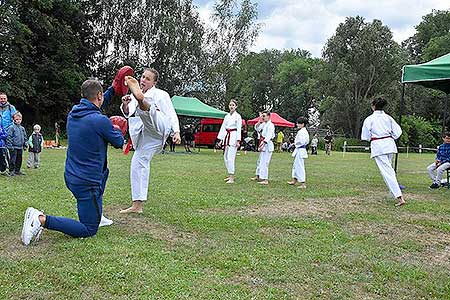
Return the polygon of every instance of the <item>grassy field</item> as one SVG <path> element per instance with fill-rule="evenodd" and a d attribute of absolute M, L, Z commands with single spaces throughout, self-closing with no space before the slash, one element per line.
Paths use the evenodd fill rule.
<path fill-rule="evenodd" d="M 291 175 L 292 159 L 287 153 L 274 153 L 270 169 L 270 186 L 261 186 L 249 180 L 254 172 L 257 153 L 237 156 L 237 184 L 229 185 L 224 184 L 225 170 L 221 154 L 206 150 L 191 155 L 173 154 L 158 155 L 152 162 L 149 200 L 142 215 L 122 216 L 117 212 L 130 204 L 129 166 L 131 157 L 112 149 L 109 153 L 110 177 L 104 198 L 104 213 L 115 221 L 112 226 L 100 229 L 96 237 L 84 239 L 74 239 L 57 232 L 44 231 L 41 241 L 29 247 L 21 246 L 20 235 L 24 210 L 31 205 L 49 214 L 77 218 L 75 201 L 63 182 L 65 150 L 48 150 L 43 153 L 41 170 L 25 170 L 28 176 L 1 177 L 0 210 L 0 299 L 450 299 L 450 189 L 430 190 L 425 167 L 435 159 L 431 154 L 400 156 L 399 180 L 406 187 L 405 194 L 408 205 L 397 209 L 369 153 L 323 156 L 310 157 L 306 163 L 308 189 L 303 191 L 285 184 Z"/>

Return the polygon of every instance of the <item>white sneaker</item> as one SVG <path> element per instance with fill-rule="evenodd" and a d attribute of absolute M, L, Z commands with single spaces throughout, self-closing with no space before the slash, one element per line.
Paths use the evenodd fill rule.
<path fill-rule="evenodd" d="M 43 228 L 39 220 L 39 216 L 44 214 L 42 212 L 32 207 L 28 207 L 25 213 L 22 232 L 21 238 L 24 245 L 28 246 L 34 237 L 34 241 L 38 241 L 42 232 Z"/>
<path fill-rule="evenodd" d="M 99 227 L 108 226 L 112 225 L 113 223 L 113 221 L 107 218 L 102 214 L 101 219 L 99 226 Z"/>

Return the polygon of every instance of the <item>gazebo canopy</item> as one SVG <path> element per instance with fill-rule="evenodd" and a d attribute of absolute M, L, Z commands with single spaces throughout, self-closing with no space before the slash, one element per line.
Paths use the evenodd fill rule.
<path fill-rule="evenodd" d="M 295 124 L 286 120 L 277 114 L 278 113 L 271 112 L 270 117 L 270 118 L 272 122 L 275 126 L 286 127 L 295 127 Z M 255 125 L 258 121 L 259 117 L 257 117 L 255 118 L 247 121 L 248 126 L 249 125 Z"/>
<path fill-rule="evenodd" d="M 426 87 L 435 89 L 440 90 L 448 94 L 450 93 L 450 53 L 430 61 L 426 63 L 415 65 L 407 65 L 403 66 L 402 71 L 402 83 L 407 83 L 418 84 Z"/>
<path fill-rule="evenodd" d="M 172 102 L 174 107 L 177 114 L 186 116 L 208 118 L 216 118 L 223 119 L 227 113 L 225 112 L 210 106 L 202 102 L 196 98 L 185 97 L 177 96 L 172 96 Z"/>

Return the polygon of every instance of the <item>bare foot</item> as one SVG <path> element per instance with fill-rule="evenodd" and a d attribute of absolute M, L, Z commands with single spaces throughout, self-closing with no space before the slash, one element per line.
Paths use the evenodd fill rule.
<path fill-rule="evenodd" d="M 236 182 L 234 180 L 230 179 L 229 180 L 225 182 L 228 184 L 233 184 Z"/>
<path fill-rule="evenodd" d="M 402 197 L 398 198 L 399 202 L 394 206 L 398 207 L 402 206 L 406 204 L 406 201 L 402 198 L 404 197 Z"/>
<path fill-rule="evenodd" d="M 125 82 L 134 96 L 135 96 L 138 101 L 143 101 L 144 97 L 144 94 L 143 94 L 141 89 L 140 88 L 139 83 L 134 77 L 130 76 L 125 76 Z"/>
<path fill-rule="evenodd" d="M 231 178 L 227 177 L 223 179 L 225 180 L 223 181 L 227 181 Z"/>
<path fill-rule="evenodd" d="M 259 181 L 260 180 L 258 176 L 250 178 L 250 180 L 255 181 Z"/>
<path fill-rule="evenodd" d="M 143 211 L 142 209 L 138 209 L 133 207 L 130 207 L 126 209 L 120 211 L 121 214 L 136 213 L 140 214 L 144 212 Z"/>
<path fill-rule="evenodd" d="M 290 185 L 294 185 L 298 182 L 295 180 L 290 181 L 286 182 Z"/>
<path fill-rule="evenodd" d="M 269 184 L 268 180 L 263 180 L 259 182 L 259 184 L 264 185 L 268 185 Z"/>
<path fill-rule="evenodd" d="M 302 183 L 299 187 L 298 185 L 298 189 L 306 189 L 306 184 Z"/>

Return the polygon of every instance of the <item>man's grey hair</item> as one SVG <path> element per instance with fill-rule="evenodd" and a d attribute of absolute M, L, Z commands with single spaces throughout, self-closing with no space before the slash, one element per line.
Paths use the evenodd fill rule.
<path fill-rule="evenodd" d="M 81 96 L 84 98 L 91 100 L 95 100 L 96 97 L 98 93 L 103 93 L 103 89 L 101 84 L 99 80 L 93 79 L 89 79 L 85 81 L 84 81 L 82 85 L 81 86 Z"/>

